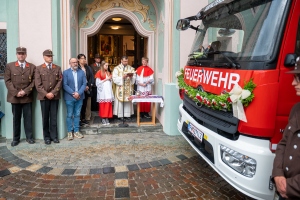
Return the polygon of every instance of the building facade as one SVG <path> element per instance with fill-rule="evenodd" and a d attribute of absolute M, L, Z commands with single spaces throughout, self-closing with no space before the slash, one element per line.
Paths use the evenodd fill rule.
<path fill-rule="evenodd" d="M 141 56 L 148 56 L 150 65 L 155 71 L 155 77 L 154 94 L 164 96 L 165 106 L 156 110 L 156 116 L 162 125 L 165 133 L 171 135 L 179 134 L 176 127 L 178 116 L 178 106 L 181 102 L 176 85 L 175 72 L 185 65 L 192 44 L 195 31 L 180 32 L 176 30 L 176 24 L 178 19 L 194 15 L 203 7 L 212 1 L 210 0 L 201 1 L 197 0 L 117 0 L 108 1 L 103 0 L 0 0 L 0 34 L 6 35 L 6 52 L 1 53 L 7 55 L 7 63 L 16 61 L 15 47 L 22 46 L 27 47 L 27 61 L 37 65 L 43 63 L 42 52 L 46 49 L 52 49 L 54 56 L 53 63 L 61 66 L 63 70 L 69 68 L 68 62 L 71 57 L 75 57 L 80 53 L 87 55 L 91 64 L 94 53 L 99 53 L 109 62 L 113 65 L 119 64 L 121 55 L 127 54 L 131 56 L 130 65 L 139 65 Z M 12 118 L 11 105 L 6 100 L 7 90 L 0 71 L 0 93 L 1 109 L 5 114 L 1 121 L 0 133 L 4 138 L 12 139 Z M 39 101 L 35 100 L 33 104 L 33 119 L 34 135 L 36 139 L 43 139 L 41 113 Z M 59 139 L 67 135 L 65 122 L 66 110 L 63 99 L 59 103 L 58 127 Z M 112 29 L 117 22 L 112 22 L 111 18 L 121 18 L 127 22 L 119 25 L 117 30 Z"/>

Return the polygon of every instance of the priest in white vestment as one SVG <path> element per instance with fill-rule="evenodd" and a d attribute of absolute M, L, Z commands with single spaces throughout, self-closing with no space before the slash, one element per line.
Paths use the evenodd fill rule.
<path fill-rule="evenodd" d="M 128 58 L 127 56 L 123 56 L 121 60 L 121 64 L 115 67 L 112 75 L 113 81 L 116 85 L 114 95 L 115 93 L 115 98 L 113 112 L 114 115 L 118 116 L 118 118 L 130 118 L 134 113 L 132 102 L 128 100 L 128 98 L 132 93 L 133 95 L 133 85 L 135 82 L 136 78 L 135 69 L 132 67 L 128 65 Z M 124 112 L 123 110 L 123 105 L 124 106 Z M 124 86 L 125 83 L 125 88 Z"/>

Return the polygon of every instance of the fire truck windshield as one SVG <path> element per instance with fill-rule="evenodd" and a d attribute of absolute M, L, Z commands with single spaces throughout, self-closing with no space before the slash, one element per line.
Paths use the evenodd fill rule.
<path fill-rule="evenodd" d="M 275 0 L 271 1 L 267 1 L 257 6 L 245 9 L 241 6 L 233 4 L 227 4 L 208 14 L 203 18 L 201 23 L 198 27 L 191 51 L 189 55 L 188 65 L 197 65 L 215 67 L 224 67 L 233 68 L 231 67 L 246 69 L 269 69 L 275 66 L 266 63 L 270 62 L 276 55 L 278 51 L 280 39 L 281 38 L 286 17 L 286 10 L 290 1 L 286 0 Z M 236 2 L 247 2 L 242 0 Z M 257 62 L 254 66 L 253 62 Z"/>

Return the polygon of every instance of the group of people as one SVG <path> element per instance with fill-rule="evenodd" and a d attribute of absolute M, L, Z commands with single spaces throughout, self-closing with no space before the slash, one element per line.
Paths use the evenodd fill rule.
<path fill-rule="evenodd" d="M 87 65 L 86 56 L 80 53 L 76 58 L 69 58 L 69 68 L 62 72 L 61 67 L 53 63 L 53 52 L 49 48 L 42 53 L 44 62 L 37 67 L 33 64 L 26 61 L 27 51 L 26 47 L 16 47 L 16 53 L 17 61 L 9 63 L 6 66 L 4 78 L 7 89 L 7 102 L 11 103 L 12 107 L 13 121 L 13 140 L 10 146 L 16 146 L 20 143 L 21 123 L 22 113 L 23 115 L 26 140 L 30 145 L 35 143 L 33 135 L 32 124 L 32 112 L 33 92 L 34 86 L 38 93 L 37 98 L 40 102 L 43 128 L 43 136 L 45 144 L 50 145 L 52 142 L 59 143 L 57 128 L 57 115 L 61 89 L 63 89 L 63 95 L 67 110 L 66 122 L 68 140 L 85 137 L 80 132 L 80 126 L 84 124 L 88 124 L 91 117 L 91 110 L 99 109 L 99 115 L 102 119 L 102 125 L 109 125 L 109 119 L 115 115 L 122 120 L 130 118 L 134 114 L 133 105 L 125 96 L 126 92 L 133 94 L 133 85 L 137 83 L 137 89 L 144 95 L 151 95 L 151 87 L 154 83 L 153 75 L 153 71 L 148 65 L 148 58 L 143 57 L 142 60 L 143 65 L 136 70 L 132 67 L 128 65 L 128 57 L 123 55 L 120 65 L 116 66 L 111 74 L 109 70 L 109 63 L 102 61 L 98 53 L 95 56 L 95 62 L 90 66 Z M 144 117 L 149 117 L 148 112 L 150 112 L 150 103 L 141 103 L 141 111 Z M 111 88 L 113 83 L 116 84 L 115 91 Z"/>

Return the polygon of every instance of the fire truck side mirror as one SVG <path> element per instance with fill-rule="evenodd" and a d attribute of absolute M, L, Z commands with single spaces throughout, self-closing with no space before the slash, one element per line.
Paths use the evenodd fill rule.
<path fill-rule="evenodd" d="M 295 54 L 287 54 L 285 58 L 284 65 L 286 67 L 291 67 L 295 66 L 297 55 Z"/>
<path fill-rule="evenodd" d="M 190 20 L 186 19 L 182 19 L 178 20 L 176 27 L 177 30 L 187 30 L 190 26 Z"/>

